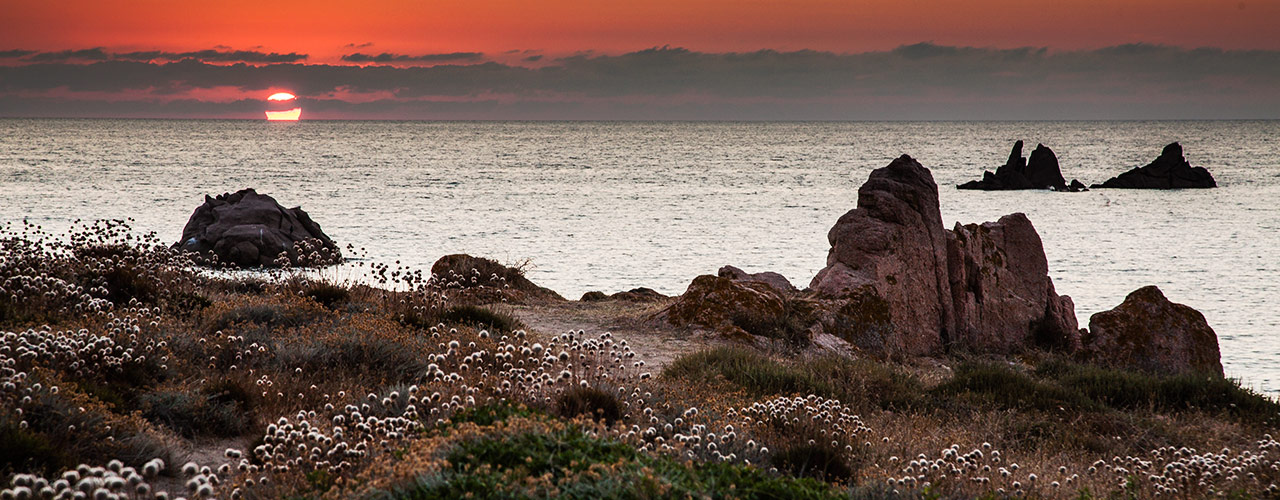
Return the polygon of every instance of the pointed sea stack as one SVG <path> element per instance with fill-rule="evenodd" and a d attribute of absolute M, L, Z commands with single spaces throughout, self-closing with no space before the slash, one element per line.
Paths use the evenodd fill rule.
<path fill-rule="evenodd" d="M 958 189 L 979 190 L 1004 190 L 1049 189 L 1057 191 L 1083 191 L 1083 184 L 1075 181 L 1069 186 L 1062 175 L 1057 158 L 1053 151 L 1042 144 L 1038 144 L 1031 154 L 1029 161 L 1022 156 L 1023 141 L 1019 140 L 1015 144 L 1006 163 L 998 168 L 994 174 L 989 171 L 984 172 L 983 180 L 971 181 L 957 186 Z"/>
<path fill-rule="evenodd" d="M 1176 142 L 1164 147 L 1160 156 L 1148 165 L 1130 170 L 1100 184 L 1094 184 L 1092 188 L 1154 189 L 1216 188 L 1216 182 L 1208 170 L 1202 167 L 1192 167 L 1184 157 L 1182 147 Z"/>

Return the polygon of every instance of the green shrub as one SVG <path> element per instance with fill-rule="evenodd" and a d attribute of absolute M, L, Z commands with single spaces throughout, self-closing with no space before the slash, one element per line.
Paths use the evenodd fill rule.
<path fill-rule="evenodd" d="M 350 299 L 350 291 L 345 287 L 325 282 L 311 282 L 304 289 L 302 294 L 328 309 L 335 310 Z"/>
<path fill-rule="evenodd" d="M 506 402 L 498 402 L 480 406 L 464 408 L 455 413 L 450 419 L 450 424 L 446 427 L 450 427 L 469 422 L 481 426 L 490 426 L 496 423 L 504 421 L 514 417 L 529 417 L 535 414 L 534 410 L 522 405 L 517 406 Z"/>
<path fill-rule="evenodd" d="M 932 389 L 929 393 L 938 397 L 960 397 L 976 403 L 1004 408 L 1032 409 L 1045 411 L 1066 410 L 1095 410 L 1100 406 L 1077 391 L 1037 380 L 1005 364 L 969 362 L 956 367 L 953 377 Z"/>
<path fill-rule="evenodd" d="M 17 422 L 0 416 L 0 477 L 4 477 L 7 472 L 32 472 L 51 473 L 68 466 L 73 465 L 62 449 L 52 443 L 44 436 L 19 427 Z"/>
<path fill-rule="evenodd" d="M 585 415 L 594 420 L 602 420 L 607 424 L 612 424 L 621 418 L 624 411 L 621 403 L 616 395 L 608 391 L 589 386 L 575 386 L 557 395 L 556 400 L 556 411 L 561 417 L 570 418 Z"/>
<path fill-rule="evenodd" d="M 801 442 L 789 444 L 780 449 L 772 458 L 772 464 L 781 471 L 785 471 L 796 477 L 808 477 L 832 482 L 847 481 L 853 477 L 854 472 L 852 467 L 848 461 L 842 448 L 832 446 L 827 440 L 816 440 L 812 445 L 807 442 Z"/>

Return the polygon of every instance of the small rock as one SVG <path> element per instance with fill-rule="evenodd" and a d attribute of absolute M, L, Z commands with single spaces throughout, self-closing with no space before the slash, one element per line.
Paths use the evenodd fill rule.
<path fill-rule="evenodd" d="M 769 271 L 752 274 L 747 273 L 739 268 L 729 265 L 720 268 L 717 274 L 721 277 L 726 277 L 738 281 L 754 281 L 767 284 L 784 293 L 796 293 L 798 290 L 782 275 L 778 273 Z"/>
<path fill-rule="evenodd" d="M 229 263 L 244 267 L 274 267 L 279 265 L 278 258 L 285 257 L 293 266 L 318 266 L 341 262 L 342 256 L 336 245 L 300 207 L 286 209 L 269 196 L 258 194 L 253 188 L 212 197 L 206 196 L 204 203 L 195 210 L 183 230 L 182 239 L 173 245 L 174 249 L 205 255 L 215 255 L 220 263 Z"/>
<path fill-rule="evenodd" d="M 1223 373 L 1217 336 L 1202 314 L 1191 307 L 1169 301 L 1156 286 L 1147 286 L 1130 293 L 1120 305 L 1113 309 L 1095 314 L 1090 318 L 1088 331 L 1083 335 L 1080 356 L 1090 362 L 1123 368 L 1141 370 L 1159 374 L 1174 374 L 1191 372 L 1222 377 Z"/>

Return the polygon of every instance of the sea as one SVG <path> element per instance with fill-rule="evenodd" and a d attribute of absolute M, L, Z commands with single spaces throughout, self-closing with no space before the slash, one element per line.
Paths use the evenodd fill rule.
<path fill-rule="evenodd" d="M 856 206 L 857 191 L 870 172 L 905 152 L 930 168 L 939 188 L 944 224 L 992 221 L 1012 212 L 1026 213 L 1042 237 L 1056 291 L 1073 297 L 1082 327 L 1092 314 L 1117 306 L 1130 291 L 1157 284 L 1171 300 L 1201 310 L 1219 337 L 1225 373 L 1260 391 L 1280 395 L 1280 121 L 858 122 L 475 122 L 159 120 L 0 119 L 0 224 L 34 223 L 58 232 L 76 220 L 131 219 L 133 228 L 174 242 L 203 197 L 251 187 L 289 207 L 302 206 L 340 246 L 353 245 L 363 260 L 426 270 L 443 254 L 466 253 L 527 265 L 529 278 L 572 299 L 595 289 L 609 293 L 643 286 L 679 295 L 694 277 L 731 263 L 750 272 L 778 271 L 802 289 L 825 264 L 828 230 L 842 214 Z M 954 187 L 1004 163 L 1015 140 L 1022 139 L 1027 153 L 1041 142 L 1057 153 L 1065 177 L 1091 184 L 1152 161 L 1167 143 L 1180 142 L 1191 165 L 1209 168 L 1220 187 L 1206 190 L 1094 190 L 1082 193 L 960 191 Z M 360 279 L 354 264 L 325 271 L 343 279 Z"/>

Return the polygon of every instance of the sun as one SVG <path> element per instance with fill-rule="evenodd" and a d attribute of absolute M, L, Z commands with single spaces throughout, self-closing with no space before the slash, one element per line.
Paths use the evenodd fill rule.
<path fill-rule="evenodd" d="M 265 113 L 268 121 L 299 121 L 302 109 L 297 105 L 297 98 L 294 94 L 287 92 L 278 92 L 267 97 L 268 104 L 268 108 Z"/>

